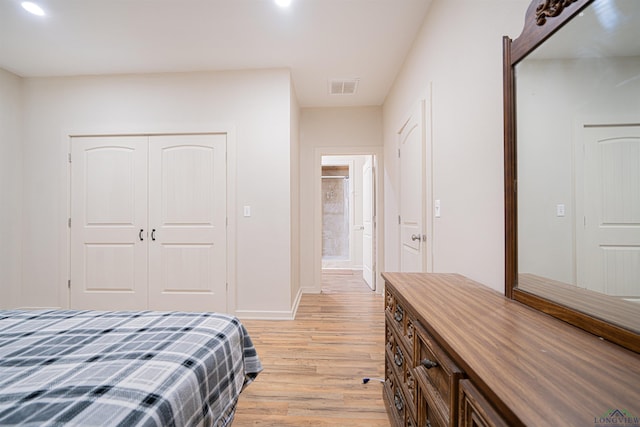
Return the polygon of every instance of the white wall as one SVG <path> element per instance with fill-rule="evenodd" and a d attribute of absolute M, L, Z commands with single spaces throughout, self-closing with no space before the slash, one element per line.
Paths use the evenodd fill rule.
<path fill-rule="evenodd" d="M 343 108 L 305 108 L 301 109 L 300 128 L 300 265 L 301 286 L 308 291 L 319 291 L 318 277 L 314 277 L 314 272 L 319 269 L 321 261 L 321 253 L 315 250 L 321 242 L 316 242 L 314 237 L 317 233 L 316 226 L 320 223 L 316 217 L 315 206 L 315 184 L 316 176 L 315 172 L 319 171 L 320 165 L 317 155 L 319 149 L 325 150 L 326 154 L 364 154 L 357 153 L 358 147 L 382 147 L 382 109 L 378 107 L 347 107 Z M 344 148 L 354 148 L 354 153 L 344 153 Z"/>
<path fill-rule="evenodd" d="M 20 268 L 21 262 L 22 193 L 21 189 L 22 181 L 21 130 L 22 118 L 22 82 L 20 78 L 0 68 L 0 308 L 14 308 L 18 305 L 20 288 L 21 274 Z"/>
<path fill-rule="evenodd" d="M 394 220 L 398 216 L 397 196 L 398 192 L 396 150 L 396 135 L 404 117 L 419 100 L 429 98 L 429 87 L 432 83 L 432 114 L 430 126 L 433 148 L 433 199 L 441 199 L 442 217 L 434 220 L 434 251 L 433 264 L 435 272 L 458 272 L 502 292 L 504 287 L 503 138 L 502 75 L 502 35 L 517 37 L 521 30 L 529 0 L 434 0 L 411 50 L 384 104 L 385 184 L 385 270 L 398 270 L 398 227 Z"/>
<path fill-rule="evenodd" d="M 292 231 L 291 158 L 291 85 L 289 70 L 263 70 L 258 71 L 50 78 L 24 79 L 24 178 L 23 261 L 22 276 L 24 306 L 65 306 L 66 293 L 60 285 L 65 282 L 66 203 L 68 199 L 68 180 L 66 174 L 66 134 L 73 131 L 96 132 L 185 130 L 192 128 L 202 129 L 221 124 L 235 129 L 237 164 L 235 217 L 230 221 L 237 225 L 237 249 L 235 286 L 238 315 L 288 316 L 291 312 Z M 245 204 L 251 206 L 252 217 L 242 217 L 242 208 Z"/>

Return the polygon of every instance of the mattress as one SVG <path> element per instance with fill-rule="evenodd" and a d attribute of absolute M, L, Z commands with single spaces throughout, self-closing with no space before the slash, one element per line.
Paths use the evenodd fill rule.
<path fill-rule="evenodd" d="M 213 313 L 164 312 L 109 312 L 60 310 L 34 311 L 13 311 L 0 311 L 0 425 L 41 426 L 227 426 L 231 424 L 240 392 L 258 375 L 262 367 L 250 337 L 242 324 L 234 317 Z"/>

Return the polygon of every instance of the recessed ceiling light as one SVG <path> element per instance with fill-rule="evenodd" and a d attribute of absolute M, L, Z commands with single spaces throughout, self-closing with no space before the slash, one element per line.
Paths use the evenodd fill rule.
<path fill-rule="evenodd" d="M 40 16 L 44 16 L 45 14 L 44 10 L 39 6 L 36 3 L 26 1 L 21 3 L 22 7 L 29 12 L 35 15 Z"/>
<path fill-rule="evenodd" d="M 275 0 L 275 2 L 278 6 L 283 7 L 289 7 L 291 4 L 292 0 Z"/>

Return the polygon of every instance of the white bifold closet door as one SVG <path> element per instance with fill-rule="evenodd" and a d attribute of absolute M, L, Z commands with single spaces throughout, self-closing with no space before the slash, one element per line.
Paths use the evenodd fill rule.
<path fill-rule="evenodd" d="M 71 190 L 71 279 L 70 306 L 75 309 L 123 310 L 173 310 L 226 312 L 227 291 L 226 286 L 226 135 L 222 134 L 194 135 L 72 137 Z"/>

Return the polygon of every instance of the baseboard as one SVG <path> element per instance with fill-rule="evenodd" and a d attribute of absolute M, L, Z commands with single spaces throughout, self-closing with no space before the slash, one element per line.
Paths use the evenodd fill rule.
<path fill-rule="evenodd" d="M 314 287 L 303 287 L 302 286 L 301 291 L 303 294 L 319 294 L 321 293 L 321 289 Z"/>
<path fill-rule="evenodd" d="M 299 288 L 298 292 L 294 301 L 292 309 L 292 319 L 295 319 L 300 302 L 303 292 L 302 288 Z"/>
<path fill-rule="evenodd" d="M 291 311 L 271 311 L 249 310 L 235 310 L 235 316 L 242 320 L 292 320 L 294 319 L 293 315 Z"/>
<path fill-rule="evenodd" d="M 341 276 L 348 275 L 346 276 L 362 273 L 362 269 L 360 268 L 323 268 L 322 270 L 322 274 Z"/>
<path fill-rule="evenodd" d="M 235 316 L 242 320 L 294 320 L 303 292 L 301 288 L 297 294 L 291 309 L 290 311 L 279 311 L 245 310 L 235 310 Z"/>

